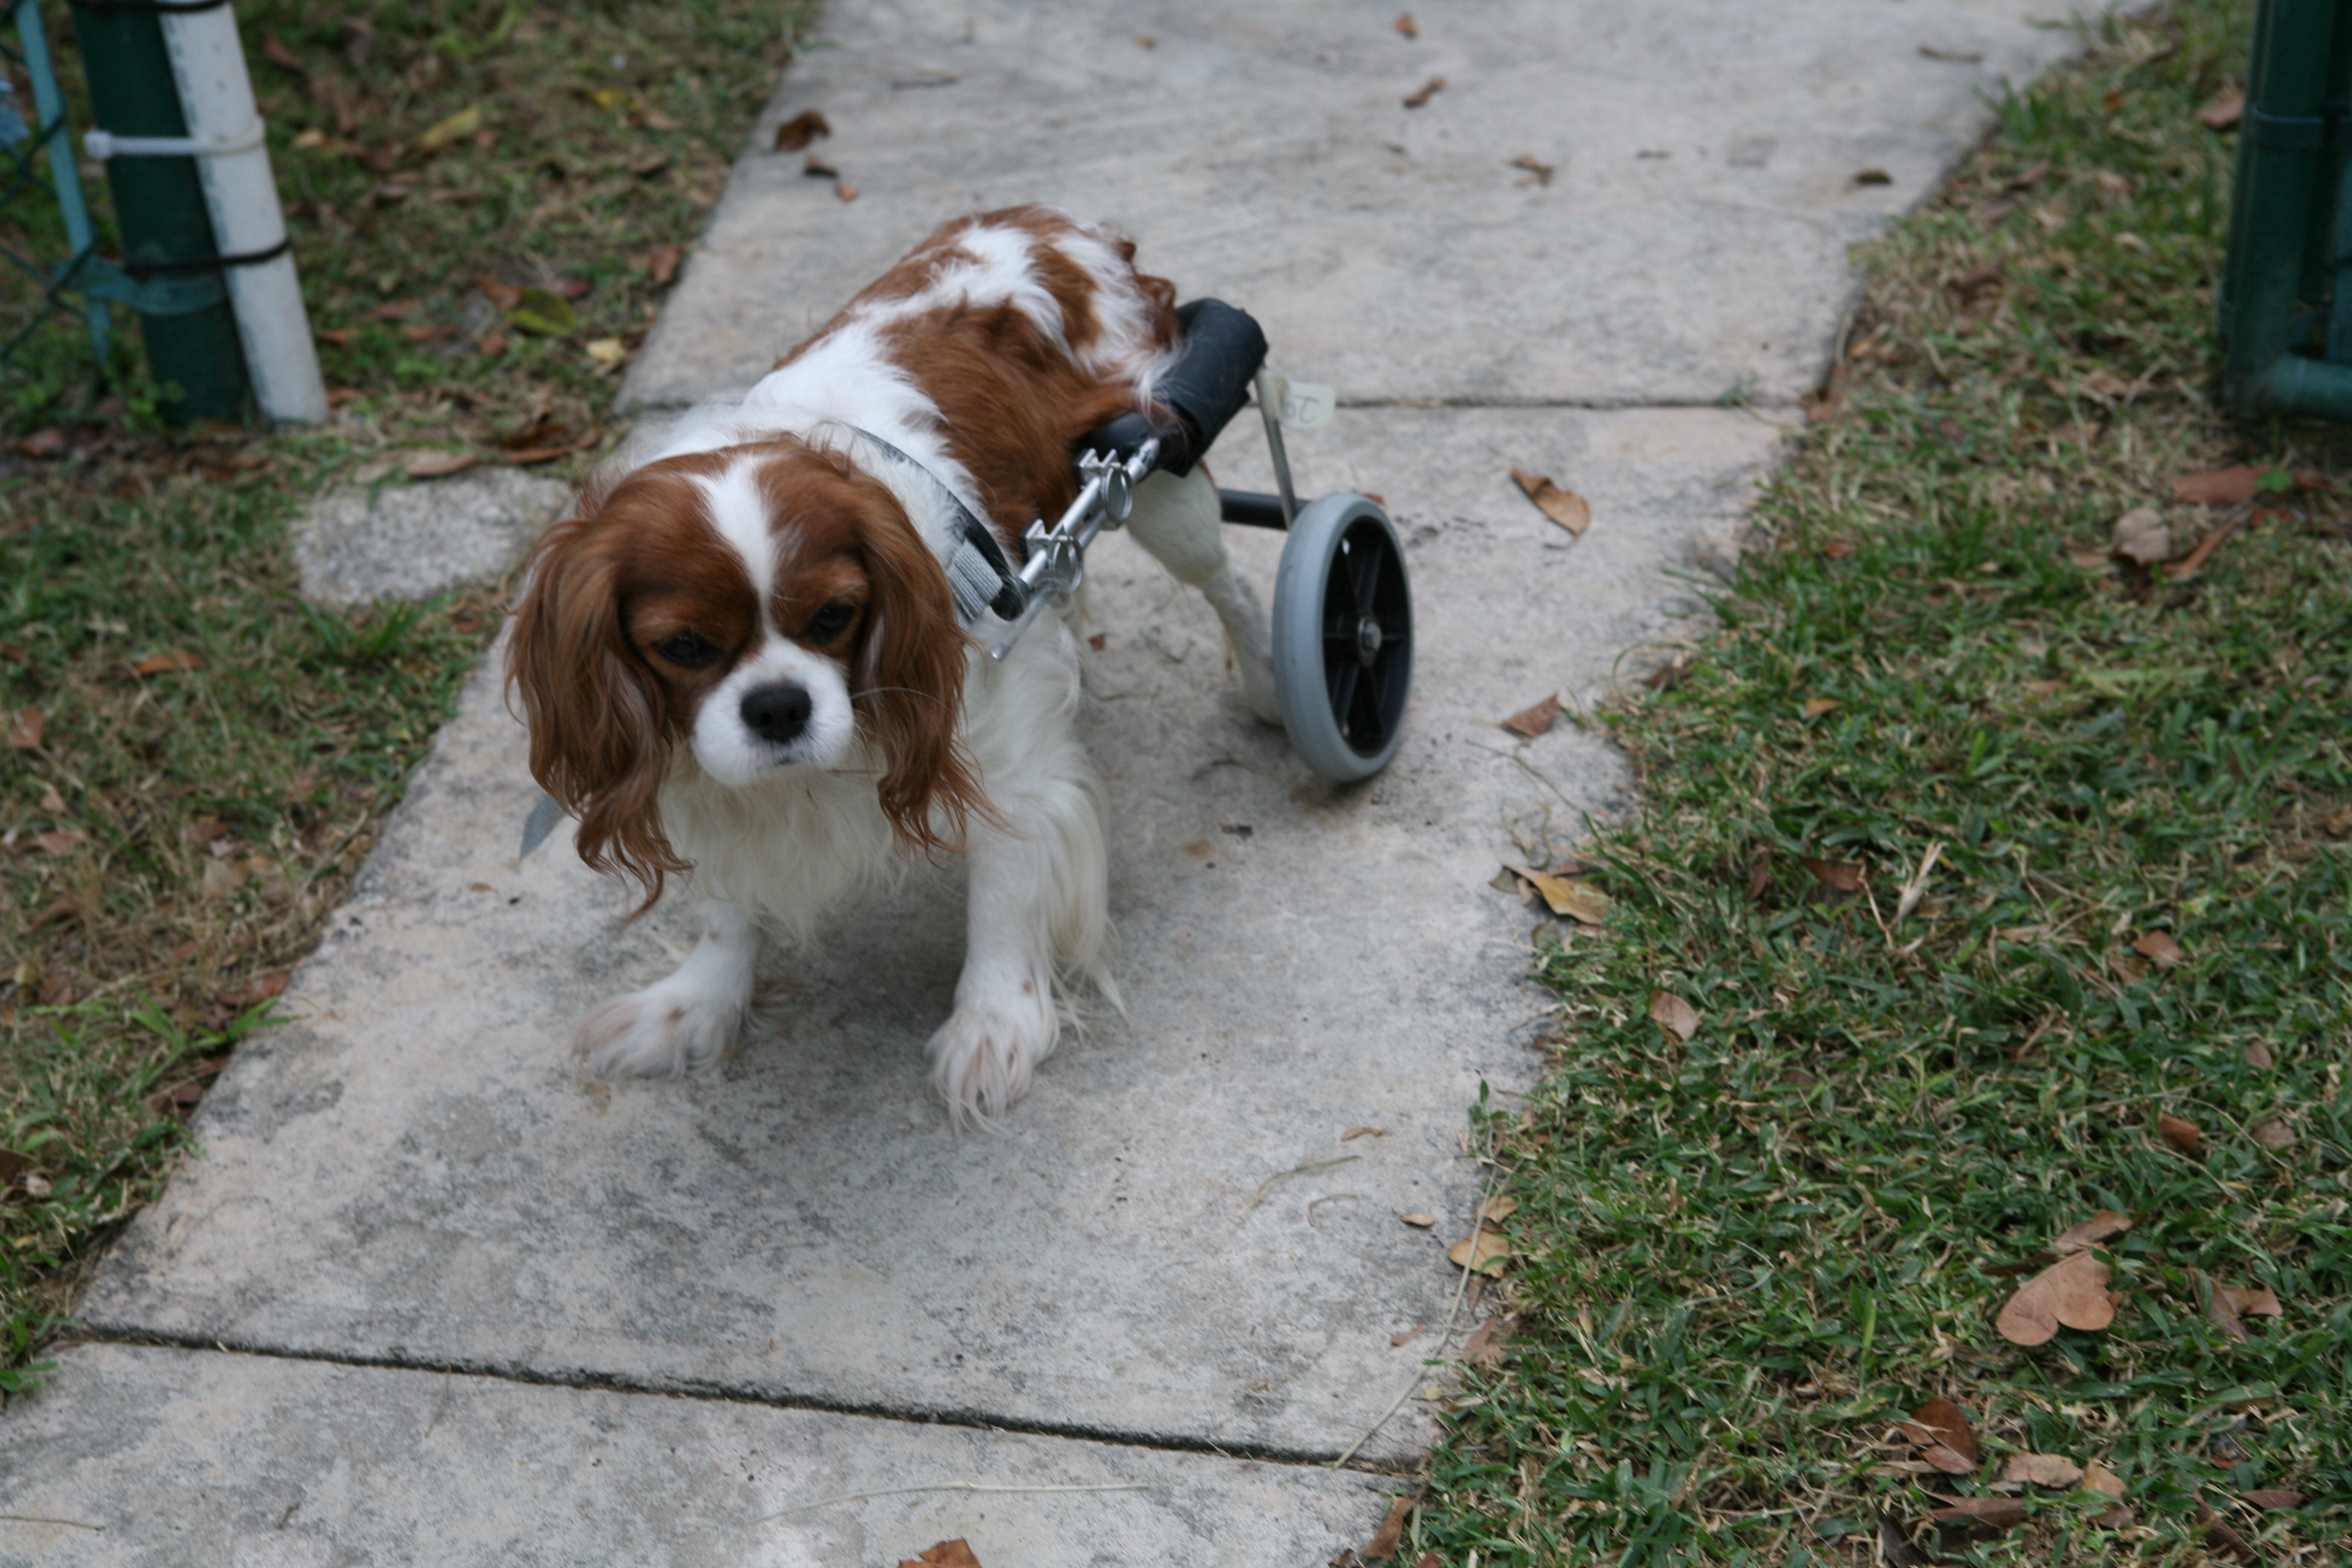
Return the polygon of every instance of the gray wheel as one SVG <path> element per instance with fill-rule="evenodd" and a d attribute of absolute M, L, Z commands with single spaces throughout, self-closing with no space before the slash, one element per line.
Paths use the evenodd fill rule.
<path fill-rule="evenodd" d="M 1274 676 L 1284 722 L 1293 747 L 1316 773 L 1337 783 L 1367 778 L 1388 764 L 1398 744 L 1412 672 L 1412 613 L 1401 541 L 1383 510 L 1363 496 L 1336 493 L 1304 506 L 1293 524 L 1279 564 L 1272 612 Z"/>

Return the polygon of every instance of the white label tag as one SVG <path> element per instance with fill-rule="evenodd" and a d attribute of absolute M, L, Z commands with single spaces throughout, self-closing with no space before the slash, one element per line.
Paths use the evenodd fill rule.
<path fill-rule="evenodd" d="M 1293 381 L 1276 374 L 1266 378 L 1276 405 L 1277 416 L 1283 425 L 1306 429 L 1327 427 L 1333 423 L 1336 408 L 1336 389 L 1329 385 Z"/>

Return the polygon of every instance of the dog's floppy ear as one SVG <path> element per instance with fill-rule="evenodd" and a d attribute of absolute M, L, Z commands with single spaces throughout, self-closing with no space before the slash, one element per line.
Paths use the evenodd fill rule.
<path fill-rule="evenodd" d="M 660 897 L 667 874 L 687 870 L 662 831 L 656 798 L 668 763 L 668 727 L 663 689 L 627 642 L 618 597 L 618 563 L 594 528 L 594 498 L 587 498 L 582 514 L 551 528 L 534 552 L 516 614 L 507 678 L 509 689 L 520 696 L 529 730 L 532 777 L 579 823 L 576 843 L 581 858 L 593 869 L 634 877 L 646 887 L 646 908 Z"/>
<path fill-rule="evenodd" d="M 929 853 L 958 847 L 971 814 L 989 815 L 989 808 L 958 733 L 966 655 L 971 645 L 958 622 L 945 571 L 894 500 L 863 519 L 861 550 L 871 592 L 853 701 L 867 734 L 882 752 L 885 770 L 878 785 L 878 799 L 900 842 L 910 848 Z"/>

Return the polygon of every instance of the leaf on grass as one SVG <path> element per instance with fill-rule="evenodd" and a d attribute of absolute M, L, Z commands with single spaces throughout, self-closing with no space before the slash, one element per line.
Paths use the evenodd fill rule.
<path fill-rule="evenodd" d="M 1529 739 L 1537 738 L 1552 729 L 1562 709 L 1559 695 L 1553 694 L 1501 721 L 1501 727 Z"/>
<path fill-rule="evenodd" d="M 2295 1144 L 2297 1137 L 2293 1129 L 2284 1119 L 2269 1118 L 2256 1123 L 2250 1128 L 2250 1135 L 2258 1145 L 2273 1152 L 2283 1152 Z"/>
<path fill-rule="evenodd" d="M 824 114 L 812 108 L 778 125 L 772 143 L 777 152 L 798 152 L 818 138 L 830 136 L 831 129 Z"/>
<path fill-rule="evenodd" d="M 1580 496 L 1559 486 L 1548 476 L 1537 474 L 1515 466 L 1508 470 L 1515 483 L 1548 518 L 1579 536 L 1588 530 L 1591 520 L 1591 505 Z"/>
<path fill-rule="evenodd" d="M 1497 1195 L 1485 1199 L 1477 1206 L 1476 1218 L 1483 1224 L 1498 1226 L 1514 1215 L 1519 1205 L 1517 1198 Z"/>
<path fill-rule="evenodd" d="M 2054 1250 L 2062 1255 L 2077 1251 L 2088 1246 L 2105 1241 L 2130 1230 L 2136 1223 L 2132 1215 L 2116 1211 L 2103 1211 L 2091 1218 L 2071 1226 L 2058 1237 L 2053 1244 Z"/>
<path fill-rule="evenodd" d="M 675 279 L 682 256 L 681 247 L 677 244 L 670 244 L 655 250 L 646 257 L 645 264 L 651 281 L 657 287 L 667 286 Z"/>
<path fill-rule="evenodd" d="M 488 274 L 477 274 L 475 280 L 476 287 L 485 294 L 500 311 L 511 310 L 520 303 L 525 291 L 522 288 L 507 283 Z"/>
<path fill-rule="evenodd" d="M 403 471 L 406 479 L 416 479 L 446 477 L 478 466 L 481 460 L 478 455 L 468 452 L 425 451 L 414 454 L 404 463 Z"/>
<path fill-rule="evenodd" d="M 1502 1362 L 1507 1342 L 1506 1328 L 1501 1318 L 1491 1318 L 1485 1321 L 1465 1339 L 1460 1353 L 1464 1363 L 1476 1367 L 1490 1367 Z"/>
<path fill-rule="evenodd" d="M 5 743 L 9 750 L 35 750 L 41 746 L 46 728 L 46 713 L 39 708 L 27 708 L 13 711 L 8 715 Z"/>
<path fill-rule="evenodd" d="M 2054 1337 L 2060 1325 L 2087 1331 L 2106 1329 L 2115 1318 L 2115 1305 L 2108 1294 L 2109 1267 L 2090 1251 L 2078 1251 L 2063 1258 L 2025 1282 L 2003 1307 L 1995 1324 L 1999 1332 L 2012 1343 L 2029 1347 L 2043 1344 Z"/>
<path fill-rule="evenodd" d="M 1692 1004 L 1676 994 L 1658 991 L 1650 999 L 1648 1016 L 1680 1041 L 1688 1042 L 1700 1028 L 1701 1016 Z"/>
<path fill-rule="evenodd" d="M 2194 111 L 2194 119 L 2213 131 L 2226 131 L 2237 126 L 2242 118 L 2245 107 L 2245 95 L 2242 89 L 2232 89 L 2222 94 Z"/>
<path fill-rule="evenodd" d="M 2185 960 L 2185 954 L 2173 937 L 2168 933 L 2160 931 L 2145 932 L 2133 942 L 2133 950 L 2164 969 L 2175 968 Z"/>
<path fill-rule="evenodd" d="M 1937 1468 L 1949 1474 L 1969 1474 L 1977 1468 L 1981 1455 L 1974 1432 L 1965 1415 L 1954 1402 L 1939 1394 L 1927 1400 L 1901 1425 L 1905 1435 L 1922 1451 L 1921 1458 Z"/>
<path fill-rule="evenodd" d="M 2004 1462 L 2002 1479 L 2009 1482 L 2028 1483 L 2054 1488 L 2074 1488 L 2083 1481 L 2085 1472 L 2080 1465 L 2062 1456 L 2020 1452 L 2009 1456 Z"/>
<path fill-rule="evenodd" d="M 1806 700 L 1802 705 L 1802 715 L 1807 720 L 1814 719 L 1843 705 L 1840 700 L 1816 696 Z"/>
<path fill-rule="evenodd" d="M 1409 109 L 1415 109 L 1425 106 L 1436 94 L 1446 87 L 1446 79 L 1441 75 L 1431 77 L 1422 87 L 1403 100 L 1403 106 Z"/>
<path fill-rule="evenodd" d="M 1882 1563 L 1888 1568 L 1922 1568 L 1935 1561 L 1911 1545 L 1891 1515 L 1882 1514 L 1879 1521 L 1879 1546 Z"/>
<path fill-rule="evenodd" d="M 2197 504 L 2236 504 L 2252 499 L 2259 488 L 2260 475 L 2252 466 L 2237 465 L 2229 468 L 2175 477 L 2169 487 L 2174 500 Z"/>
<path fill-rule="evenodd" d="M 2243 1050 L 2243 1058 L 2249 1067 L 2266 1071 L 2274 1066 L 2274 1057 L 2265 1042 L 2259 1041 L 2249 1042 Z"/>
<path fill-rule="evenodd" d="M 624 341 L 617 337 L 609 337 L 590 342 L 584 345 L 584 353 L 589 359 L 599 366 L 609 368 L 619 365 L 626 360 L 628 352 Z"/>
<path fill-rule="evenodd" d="M 148 657 L 133 667 L 133 674 L 146 676 L 173 671 L 191 672 L 203 669 L 205 665 L 201 658 L 184 649 L 174 647 Z"/>
<path fill-rule="evenodd" d="M 463 109 L 437 122 L 418 136 L 414 146 L 424 153 L 437 151 L 461 139 L 470 136 L 482 126 L 484 112 L 482 106 L 478 103 Z"/>
<path fill-rule="evenodd" d="M 2174 552 L 2170 532 L 2160 513 L 2151 507 L 2139 507 L 2125 513 L 2113 526 L 2111 543 L 2113 552 L 2147 566 L 2169 559 Z"/>
<path fill-rule="evenodd" d="M 1802 864 L 1821 882 L 1837 891 L 1849 893 L 1858 891 L 1862 885 L 1864 868 L 1861 864 L 1804 857 Z"/>
<path fill-rule="evenodd" d="M 2098 1494 L 2114 1500 L 2112 1505 L 2097 1516 L 2097 1522 L 2105 1528 L 2121 1528 L 2132 1522 L 2132 1511 L 2121 1504 L 2127 1489 L 2123 1479 L 2096 1459 L 2085 1462 L 2082 1490 Z"/>
<path fill-rule="evenodd" d="M 13 1150 L 0 1148 L 0 1188 L 13 1184 L 19 1176 L 32 1168 L 33 1162 L 30 1156 Z"/>
<path fill-rule="evenodd" d="M 2203 1152 L 2200 1131 L 2193 1122 L 2159 1111 L 2158 1119 L 2158 1130 L 2164 1142 L 2179 1152 L 2192 1159 L 2201 1159 Z"/>
<path fill-rule="evenodd" d="M 2283 1316 L 2283 1309 L 2273 1291 L 2268 1287 L 2240 1287 L 2216 1284 L 2214 1289 L 2217 1298 L 2225 1298 L 2233 1310 L 2242 1315 Z"/>
<path fill-rule="evenodd" d="M 2293 1510 L 2301 1508 L 2305 1500 L 2305 1494 L 2291 1489 L 2258 1489 L 2242 1493 L 2242 1500 L 2259 1510 Z"/>
<path fill-rule="evenodd" d="M 1407 1519 L 1422 1495 L 1420 1488 L 1396 1494 L 1391 1500 L 1383 1521 L 1360 1553 L 1364 1563 L 1384 1562 L 1392 1557 L 1401 1544 Z"/>
<path fill-rule="evenodd" d="M 897 1568 L 982 1568 L 965 1538 L 957 1538 L 938 1542 L 919 1553 L 916 1558 L 901 1561 Z"/>
<path fill-rule="evenodd" d="M 1454 1265 L 1497 1278 L 1503 1273 L 1511 1250 L 1507 1241 L 1491 1232 L 1482 1229 L 1474 1236 L 1455 1243 L 1448 1250 L 1447 1258 Z"/>
<path fill-rule="evenodd" d="M 1554 914 L 1575 920 L 1588 926 L 1604 925 L 1613 902 L 1607 895 L 1590 884 L 1507 862 L 1505 869 L 1532 887 Z"/>
<path fill-rule="evenodd" d="M 509 323 L 522 330 L 541 336 L 564 336 L 575 330 L 578 324 L 577 314 L 571 302 L 560 294 L 543 288 L 531 288 L 521 291 L 513 305 L 506 310 Z"/>
<path fill-rule="evenodd" d="M 1931 1498 L 1946 1506 L 1931 1510 L 1930 1518 L 1940 1524 L 1970 1523 L 2003 1530 L 2022 1522 L 2028 1517 L 2028 1510 L 2022 1503 L 2013 1499 L 2002 1497 L 1952 1498 L 1929 1492 Z"/>

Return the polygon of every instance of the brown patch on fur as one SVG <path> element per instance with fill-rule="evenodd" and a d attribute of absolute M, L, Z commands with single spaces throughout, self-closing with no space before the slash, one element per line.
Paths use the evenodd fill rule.
<path fill-rule="evenodd" d="M 959 733 L 968 639 L 958 622 L 945 572 L 890 490 L 842 456 L 789 440 L 774 443 L 758 478 L 779 552 L 771 616 L 780 628 L 802 627 L 829 603 L 854 604 L 860 614 L 851 633 L 831 644 L 805 644 L 819 653 L 840 645 L 849 651 L 853 703 L 867 738 L 886 760 L 877 795 L 902 847 L 931 854 L 959 847 L 971 815 L 991 812 Z"/>
<path fill-rule="evenodd" d="M 696 477 L 722 470 L 723 459 L 708 453 L 651 464 L 610 487 L 583 492 L 572 516 L 551 528 L 534 550 L 516 614 L 506 683 L 520 697 L 529 727 L 530 772 L 541 787 L 579 821 L 577 852 L 593 869 L 633 877 L 646 887 L 646 908 L 659 898 L 667 874 L 688 870 L 661 830 L 656 800 L 676 737 L 689 721 L 697 691 L 713 686 L 756 627 L 757 607 L 740 563 L 709 525 Z M 696 630 L 718 645 L 732 626 L 736 647 L 702 671 L 659 668 L 634 633 L 659 639 L 665 628 Z"/>

